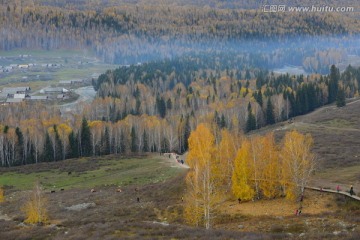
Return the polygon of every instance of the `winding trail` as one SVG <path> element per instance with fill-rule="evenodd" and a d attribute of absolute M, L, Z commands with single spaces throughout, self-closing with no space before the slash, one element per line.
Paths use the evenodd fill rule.
<path fill-rule="evenodd" d="M 347 192 L 343 191 L 336 191 L 336 190 L 320 188 L 316 187 L 312 187 L 308 186 L 309 187 L 305 187 L 305 189 L 313 190 L 316 191 L 332 193 L 342 195 L 349 197 L 358 201 L 360 201 L 360 197 L 359 197 L 355 195 L 351 195 Z"/>

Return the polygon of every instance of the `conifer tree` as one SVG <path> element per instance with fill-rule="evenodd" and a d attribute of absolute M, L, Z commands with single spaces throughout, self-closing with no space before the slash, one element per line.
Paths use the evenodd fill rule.
<path fill-rule="evenodd" d="M 136 145 L 137 141 L 136 132 L 134 125 L 131 129 L 131 152 L 137 152 L 137 143 Z"/>
<path fill-rule="evenodd" d="M 24 148 L 24 138 L 22 133 L 19 127 L 18 126 L 15 130 L 15 132 L 17 137 L 16 154 L 15 152 L 16 156 L 15 157 L 18 164 L 25 164 L 25 160 L 24 157 L 25 157 L 23 152 Z"/>
<path fill-rule="evenodd" d="M 78 140 L 77 136 L 75 134 L 73 130 L 69 135 L 69 149 L 68 158 L 75 158 L 79 157 Z"/>
<path fill-rule="evenodd" d="M 248 108 L 248 115 L 246 125 L 246 132 L 248 132 L 256 129 L 256 120 L 254 114 L 252 112 L 252 108 L 250 103 L 249 101 Z"/>
<path fill-rule="evenodd" d="M 82 121 L 81 132 L 81 151 L 80 155 L 83 156 L 91 156 L 92 152 L 91 135 L 90 126 L 89 128 L 88 122 L 85 117 L 84 117 Z"/>
<path fill-rule="evenodd" d="M 48 132 L 46 132 L 44 146 L 43 157 L 44 161 L 49 161 L 53 160 L 54 156 L 54 151 L 50 136 Z"/>
<path fill-rule="evenodd" d="M 144 152 L 148 152 L 149 150 L 148 136 L 145 129 L 144 128 L 143 137 L 143 147 L 142 151 Z"/>
<path fill-rule="evenodd" d="M 338 91 L 336 99 L 336 106 L 339 107 L 344 107 L 346 104 L 345 97 L 345 93 L 343 88 L 340 88 Z"/>
<path fill-rule="evenodd" d="M 330 71 L 330 77 L 328 85 L 328 103 L 331 103 L 335 101 L 336 99 L 337 94 L 338 90 L 338 83 L 340 76 L 339 69 L 334 66 L 336 65 L 332 65 Z"/>
<path fill-rule="evenodd" d="M 270 97 L 269 97 L 267 102 L 266 113 L 266 123 L 269 124 L 274 124 L 275 122 L 274 112 L 272 103 L 271 102 Z"/>

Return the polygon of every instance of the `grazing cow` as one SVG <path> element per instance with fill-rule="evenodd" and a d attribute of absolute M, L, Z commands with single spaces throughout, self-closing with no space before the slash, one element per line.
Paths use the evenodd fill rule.
<path fill-rule="evenodd" d="M 117 192 L 121 192 L 123 191 L 119 188 L 115 191 Z"/>
<path fill-rule="evenodd" d="M 95 189 L 91 189 L 91 193 L 93 193 L 97 191 Z"/>
<path fill-rule="evenodd" d="M 51 190 L 51 193 L 55 193 L 55 190 Z"/>
<path fill-rule="evenodd" d="M 62 188 L 61 191 L 64 191 L 64 188 Z"/>

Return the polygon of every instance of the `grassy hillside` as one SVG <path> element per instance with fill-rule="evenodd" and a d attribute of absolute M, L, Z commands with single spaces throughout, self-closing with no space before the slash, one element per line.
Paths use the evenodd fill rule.
<path fill-rule="evenodd" d="M 0 169 L 0 186 L 4 185 L 17 190 L 28 190 L 33 188 L 35 182 L 39 181 L 46 190 L 59 190 L 62 188 L 68 189 L 77 188 L 89 188 L 112 185 L 116 186 L 139 185 L 161 182 L 182 172 L 182 169 L 173 167 L 171 162 L 167 161 L 160 157 L 152 155 L 148 156 L 143 155 L 126 158 L 118 156 L 110 156 L 95 158 L 72 159 L 53 163 L 42 163 L 35 165 L 31 165 L 24 167 L 4 168 Z"/>

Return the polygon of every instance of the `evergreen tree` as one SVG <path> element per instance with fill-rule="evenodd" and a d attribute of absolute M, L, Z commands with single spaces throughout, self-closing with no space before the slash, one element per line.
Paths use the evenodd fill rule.
<path fill-rule="evenodd" d="M 219 128 L 221 128 L 221 120 L 217 111 L 215 111 L 214 117 L 214 121 Z"/>
<path fill-rule="evenodd" d="M 146 132 L 146 130 L 144 130 L 143 135 L 143 152 L 147 152 L 149 151 L 148 140 L 148 136 Z"/>
<path fill-rule="evenodd" d="M 251 79 L 250 71 L 247 69 L 245 75 L 245 79 L 247 80 Z"/>
<path fill-rule="evenodd" d="M 136 133 L 134 125 L 131 129 L 131 152 L 137 152 L 137 143 L 136 145 L 137 140 Z"/>
<path fill-rule="evenodd" d="M 263 87 L 264 78 L 263 80 L 263 75 L 261 74 L 260 73 L 256 80 L 256 87 L 260 92 L 261 90 L 262 85 Z"/>
<path fill-rule="evenodd" d="M 186 152 L 187 151 L 189 146 L 188 144 L 188 140 L 190 136 L 191 132 L 190 121 L 189 116 L 186 116 L 185 120 L 183 136 L 183 145 L 182 145 L 183 147 L 182 152 Z"/>
<path fill-rule="evenodd" d="M 55 136 L 55 140 L 54 159 L 56 161 L 61 160 L 63 155 L 62 150 L 63 152 L 62 142 L 60 138 L 59 134 L 57 130 L 57 126 L 55 124 L 53 127 Z"/>
<path fill-rule="evenodd" d="M 343 88 L 340 88 L 338 91 L 336 99 L 336 106 L 339 107 L 344 107 L 346 104 L 345 97 L 345 93 Z"/>
<path fill-rule="evenodd" d="M 7 134 L 9 130 L 9 126 L 7 124 L 4 128 L 3 133 L 6 134 Z"/>
<path fill-rule="evenodd" d="M 250 103 L 249 101 L 248 108 L 248 116 L 246 124 L 246 132 L 249 132 L 256 129 L 256 120 L 254 114 L 252 112 L 252 108 Z"/>
<path fill-rule="evenodd" d="M 237 70 L 236 71 L 236 78 L 237 80 L 241 80 L 242 78 L 241 71 Z"/>
<path fill-rule="evenodd" d="M 141 110 L 141 102 L 139 98 L 136 98 L 136 103 L 134 115 L 140 115 L 141 113 L 140 108 Z"/>
<path fill-rule="evenodd" d="M 52 160 L 54 156 L 54 151 L 53 146 L 49 135 L 46 131 L 44 146 L 43 157 L 44 161 L 48 162 Z"/>
<path fill-rule="evenodd" d="M 270 99 L 271 98 L 268 98 L 266 110 L 266 123 L 269 124 L 274 124 L 275 122 L 274 112 L 272 103 Z"/>
<path fill-rule="evenodd" d="M 336 99 L 338 88 L 338 83 L 340 76 L 339 69 L 334 66 L 336 65 L 332 65 L 330 71 L 330 78 L 328 84 L 328 103 L 331 103 L 335 101 Z"/>
<path fill-rule="evenodd" d="M 87 121 L 85 117 L 84 117 L 82 122 L 81 133 L 81 151 L 80 155 L 83 156 L 91 156 L 92 152 L 91 137 L 91 132 Z"/>
<path fill-rule="evenodd" d="M 120 153 L 125 153 L 126 151 L 126 147 L 125 143 L 126 139 L 125 141 L 125 136 L 123 132 L 121 132 L 120 135 Z"/>
<path fill-rule="evenodd" d="M 167 101 L 166 105 L 167 109 L 171 110 L 172 108 L 172 102 L 170 98 L 167 100 Z"/>
<path fill-rule="evenodd" d="M 220 127 L 221 129 L 226 128 L 226 122 L 224 114 L 222 114 L 220 123 Z"/>
<path fill-rule="evenodd" d="M 105 129 L 104 135 L 102 137 L 101 144 L 102 142 L 101 149 L 101 154 L 103 155 L 107 155 L 111 153 L 110 144 L 109 134 L 109 130 L 107 126 Z"/>
<path fill-rule="evenodd" d="M 263 104 L 263 99 L 261 90 L 256 91 L 254 93 L 254 97 L 255 99 L 262 108 Z"/>
<path fill-rule="evenodd" d="M 156 103 L 157 107 L 158 114 L 159 114 L 161 118 L 164 118 L 166 114 L 166 106 L 165 102 L 163 98 L 157 97 Z"/>
<path fill-rule="evenodd" d="M 19 127 L 18 126 L 15 130 L 15 131 L 17 138 L 16 150 L 15 154 L 16 164 L 25 164 L 24 153 L 24 140 L 23 135 Z"/>
<path fill-rule="evenodd" d="M 79 157 L 78 143 L 78 139 L 74 132 L 72 131 L 69 135 L 69 149 L 68 158 L 75 158 Z"/>

